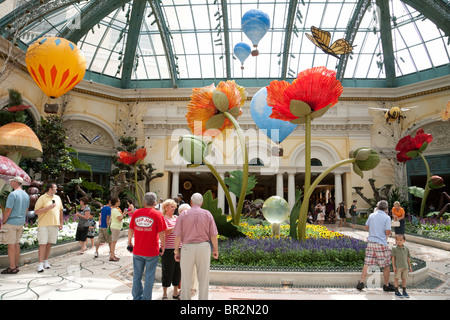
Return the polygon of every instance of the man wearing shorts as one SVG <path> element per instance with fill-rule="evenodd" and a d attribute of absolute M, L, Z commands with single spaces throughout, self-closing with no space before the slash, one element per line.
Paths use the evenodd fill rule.
<path fill-rule="evenodd" d="M 50 267 L 48 260 L 50 253 L 52 243 L 56 244 L 59 230 L 62 230 L 63 224 L 63 206 L 60 197 L 56 195 L 57 191 L 57 186 L 53 183 L 48 183 L 46 186 L 44 195 L 40 196 L 35 205 L 35 212 L 38 217 L 38 232 L 37 236 L 39 244 L 38 254 L 39 256 L 38 272 L 42 272 Z"/>
<path fill-rule="evenodd" d="M 26 192 L 22 190 L 23 179 L 20 177 L 16 177 L 10 180 L 10 184 L 14 191 L 8 195 L 7 199 L 2 228 L 7 231 L 6 243 L 8 248 L 9 267 L 1 272 L 3 274 L 15 274 L 19 271 L 18 266 L 20 254 L 20 241 L 23 231 L 23 227 L 30 202 L 30 198 Z"/>
<path fill-rule="evenodd" d="M 361 278 L 356 287 L 359 291 L 364 288 L 364 282 L 367 275 L 369 267 L 373 265 L 377 265 L 381 268 L 383 268 L 384 283 L 383 288 L 384 291 L 394 291 L 393 285 L 389 283 L 391 252 L 388 245 L 387 240 L 391 232 L 391 220 L 387 213 L 388 209 L 388 202 L 382 199 L 378 204 L 378 210 L 370 215 L 366 223 L 365 229 L 369 231 L 368 243 L 365 255 L 364 265 Z"/>
<path fill-rule="evenodd" d="M 95 247 L 96 245 L 96 251 L 94 254 L 94 258 L 98 258 L 98 253 L 99 247 L 101 243 L 107 243 L 111 250 L 111 236 L 107 231 L 109 224 L 110 226 L 111 212 L 111 201 L 109 197 L 108 199 L 107 198 L 108 202 L 105 206 L 103 206 L 100 213 L 99 224 L 99 233 L 97 241 Z"/>

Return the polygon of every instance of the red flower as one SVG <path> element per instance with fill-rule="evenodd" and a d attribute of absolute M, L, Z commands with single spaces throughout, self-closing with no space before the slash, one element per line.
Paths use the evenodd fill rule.
<path fill-rule="evenodd" d="M 12 106 L 8 108 L 7 107 L 7 111 L 15 113 L 16 112 L 22 111 L 27 109 L 31 107 L 31 105 L 18 105 L 16 106 Z"/>
<path fill-rule="evenodd" d="M 414 158 L 418 155 L 425 150 L 429 143 L 433 141 L 433 138 L 431 134 L 426 134 L 422 128 L 416 131 L 416 135 L 413 139 L 410 134 L 402 138 L 398 143 L 396 147 L 396 151 L 398 151 L 397 156 L 397 160 L 400 162 L 405 162 L 410 160 Z"/>
<path fill-rule="evenodd" d="M 336 104 L 343 90 L 341 83 L 336 78 L 336 72 L 323 67 L 316 67 L 300 72 L 291 85 L 285 81 L 272 81 L 267 88 L 267 104 L 272 107 L 272 113 L 269 117 L 286 121 L 302 122 L 301 118 L 303 117 L 302 112 L 295 114 L 292 112 L 291 103 L 293 100 L 302 101 L 307 104 L 311 109 L 306 112 L 311 113 L 312 118 L 322 116 L 328 108 Z M 313 113 L 327 107 L 327 109 L 314 115 Z"/>
<path fill-rule="evenodd" d="M 134 154 L 129 152 L 125 151 L 118 152 L 118 161 L 128 165 L 133 165 L 138 164 L 145 158 L 147 154 L 147 150 L 144 148 L 142 148 L 137 150 Z"/>

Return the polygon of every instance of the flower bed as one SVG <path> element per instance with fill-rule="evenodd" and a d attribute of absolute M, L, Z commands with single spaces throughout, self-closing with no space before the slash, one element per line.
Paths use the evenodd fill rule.
<path fill-rule="evenodd" d="M 219 243 L 219 259 L 211 262 L 212 266 L 220 265 L 235 266 L 280 267 L 311 268 L 343 268 L 354 267 L 358 269 L 363 266 L 366 246 L 366 242 L 348 237 L 339 237 L 330 239 L 322 238 L 310 238 L 300 242 L 300 241 L 287 237 L 279 238 L 265 238 L 255 239 L 245 238 L 221 240 Z"/>
<path fill-rule="evenodd" d="M 420 219 L 418 224 L 413 224 L 409 216 L 406 221 L 405 227 L 406 233 L 414 235 L 422 236 L 436 240 L 450 242 L 450 220 L 446 219 L 426 218 Z"/>
<path fill-rule="evenodd" d="M 323 226 L 315 225 L 306 225 L 306 241 L 299 241 L 289 237 L 289 225 L 285 224 L 281 226 L 280 236 L 273 237 L 271 225 L 266 221 L 249 219 L 240 222 L 240 230 L 248 237 L 235 239 L 220 239 L 219 244 L 219 260 L 211 260 L 212 267 L 231 266 L 240 268 L 247 267 L 270 268 L 276 267 L 301 269 L 308 268 L 336 269 L 349 268 L 359 269 L 363 267 L 366 245 L 364 241 L 358 240 L 330 230 Z"/>

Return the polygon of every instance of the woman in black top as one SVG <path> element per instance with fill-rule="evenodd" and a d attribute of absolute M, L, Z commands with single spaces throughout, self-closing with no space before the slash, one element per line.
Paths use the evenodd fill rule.
<path fill-rule="evenodd" d="M 339 227 L 344 226 L 345 226 L 346 210 L 345 203 L 344 201 L 340 203 L 337 209 L 337 213 L 338 212 L 340 218 Z"/>

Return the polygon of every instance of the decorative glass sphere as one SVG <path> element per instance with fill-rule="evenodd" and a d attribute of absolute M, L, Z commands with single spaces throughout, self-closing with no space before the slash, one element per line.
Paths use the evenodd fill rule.
<path fill-rule="evenodd" d="M 287 201 L 282 198 L 278 196 L 272 196 L 265 201 L 263 205 L 262 210 L 264 216 L 266 220 L 273 224 L 274 223 L 280 223 L 284 221 L 288 218 L 290 209 Z"/>

